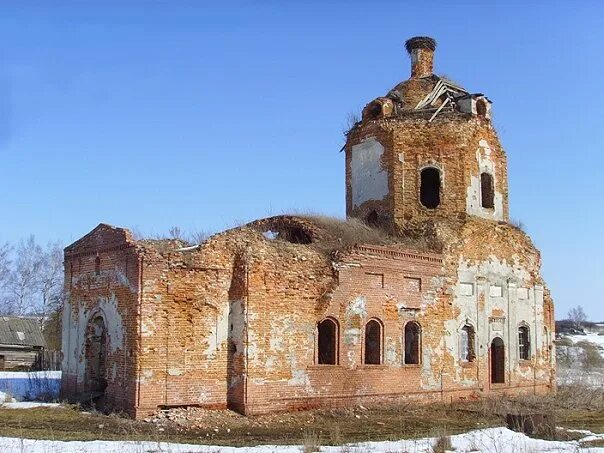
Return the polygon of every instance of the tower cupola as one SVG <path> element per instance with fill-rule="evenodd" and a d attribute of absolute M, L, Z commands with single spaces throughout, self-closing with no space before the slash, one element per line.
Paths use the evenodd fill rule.
<path fill-rule="evenodd" d="M 495 221 L 508 221 L 507 160 L 491 121 L 491 102 L 483 93 L 472 93 L 447 77 L 434 74 L 433 70 L 436 41 L 428 36 L 408 39 L 404 45 L 411 58 L 411 78 L 399 83 L 386 94 L 369 102 L 362 112 L 362 119 L 347 133 L 346 160 L 347 215 L 362 219 L 370 224 L 389 225 L 401 231 L 424 223 L 445 222 L 470 216 Z"/>

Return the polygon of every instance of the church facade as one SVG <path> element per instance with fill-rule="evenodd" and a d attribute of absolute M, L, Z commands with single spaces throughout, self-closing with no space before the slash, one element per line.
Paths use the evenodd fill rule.
<path fill-rule="evenodd" d="M 346 133 L 346 220 L 307 216 L 275 216 L 214 235 L 198 246 L 175 240 L 135 240 L 128 230 L 103 224 L 65 249 L 65 284 L 68 297 L 63 311 L 63 394 L 96 397 L 102 406 L 141 418 L 163 407 L 191 405 L 214 408 L 230 408 L 245 414 L 358 404 L 394 404 L 407 400 L 436 401 L 478 397 L 494 393 L 543 393 L 555 390 L 554 318 L 553 302 L 540 274 L 541 256 L 527 235 L 509 221 L 506 156 L 491 122 L 491 101 L 482 94 L 472 94 L 456 83 L 432 72 L 436 41 L 420 36 L 405 43 L 411 59 L 411 77 L 365 106 L 361 119 Z"/>

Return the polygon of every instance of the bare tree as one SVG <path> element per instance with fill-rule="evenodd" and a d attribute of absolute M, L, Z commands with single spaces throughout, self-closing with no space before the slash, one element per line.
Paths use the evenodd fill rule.
<path fill-rule="evenodd" d="M 588 319 L 581 305 L 577 306 L 568 311 L 568 318 L 573 324 L 576 329 L 581 329 L 583 324 Z"/>
<path fill-rule="evenodd" d="M 38 286 L 40 295 L 37 299 L 37 305 L 34 310 L 41 318 L 42 323 L 52 313 L 62 308 L 63 296 L 63 255 L 62 246 L 58 243 L 50 243 L 43 252 L 42 257 L 42 265 L 40 269 L 38 280 Z"/>
<path fill-rule="evenodd" d="M 10 257 L 11 247 L 8 243 L 0 244 L 0 289 L 4 288 L 8 280 L 10 272 Z"/>
<path fill-rule="evenodd" d="M 10 271 L 6 287 L 7 289 L 8 306 L 6 308 L 13 314 L 20 315 L 24 315 L 31 311 L 32 307 L 32 303 L 40 287 L 40 283 L 39 276 L 44 263 L 42 248 L 37 244 L 33 235 L 26 240 L 21 240 L 15 250 L 15 259 L 12 267 Z"/>

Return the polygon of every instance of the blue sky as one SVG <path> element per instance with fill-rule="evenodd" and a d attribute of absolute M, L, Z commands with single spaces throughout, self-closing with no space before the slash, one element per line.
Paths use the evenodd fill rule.
<path fill-rule="evenodd" d="M 604 163 L 603 27 L 604 7 L 601 2 L 429 2 L 338 2 L 334 1 L 274 2 L 99 1 L 3 2 L 0 6 L 0 186 L 1 240 L 14 241 L 31 233 L 41 241 L 58 240 L 69 244 L 101 222 L 134 228 L 148 234 L 164 232 L 176 224 L 186 230 L 217 231 L 243 221 L 283 212 L 310 211 L 344 216 L 344 163 L 341 148 L 346 117 L 409 76 L 409 61 L 402 48 L 406 38 L 425 34 L 437 38 L 436 71 L 462 83 L 470 91 L 486 93 L 493 101 L 494 121 L 508 155 L 511 217 L 522 221 L 543 253 L 543 272 L 556 301 L 557 317 L 563 317 L 571 306 L 582 304 L 591 318 L 603 319 L 604 189 L 600 176 Z"/>

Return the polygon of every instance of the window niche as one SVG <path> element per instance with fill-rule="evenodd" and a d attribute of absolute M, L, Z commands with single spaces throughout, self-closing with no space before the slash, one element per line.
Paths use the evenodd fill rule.
<path fill-rule="evenodd" d="M 365 345 L 364 364 L 373 365 L 378 365 L 382 363 L 382 325 L 377 319 L 373 319 L 368 321 L 365 327 Z"/>
<path fill-rule="evenodd" d="M 490 173 L 484 172 L 480 175 L 481 187 L 481 207 L 489 209 L 494 209 L 494 182 L 493 177 Z"/>
<path fill-rule="evenodd" d="M 338 326 L 335 320 L 328 318 L 318 323 L 318 364 L 332 365 L 336 365 L 338 361 Z"/>
<path fill-rule="evenodd" d="M 99 255 L 97 254 L 95 258 L 95 275 L 100 275 L 101 271 L 101 260 Z"/>
<path fill-rule="evenodd" d="M 404 364 L 420 364 L 421 350 L 421 328 L 418 322 L 412 321 L 406 324 L 404 330 Z"/>
<path fill-rule="evenodd" d="M 420 174 L 420 201 L 423 206 L 429 209 L 436 209 L 440 204 L 441 177 L 440 172 L 436 167 L 427 167 L 422 170 Z"/>

